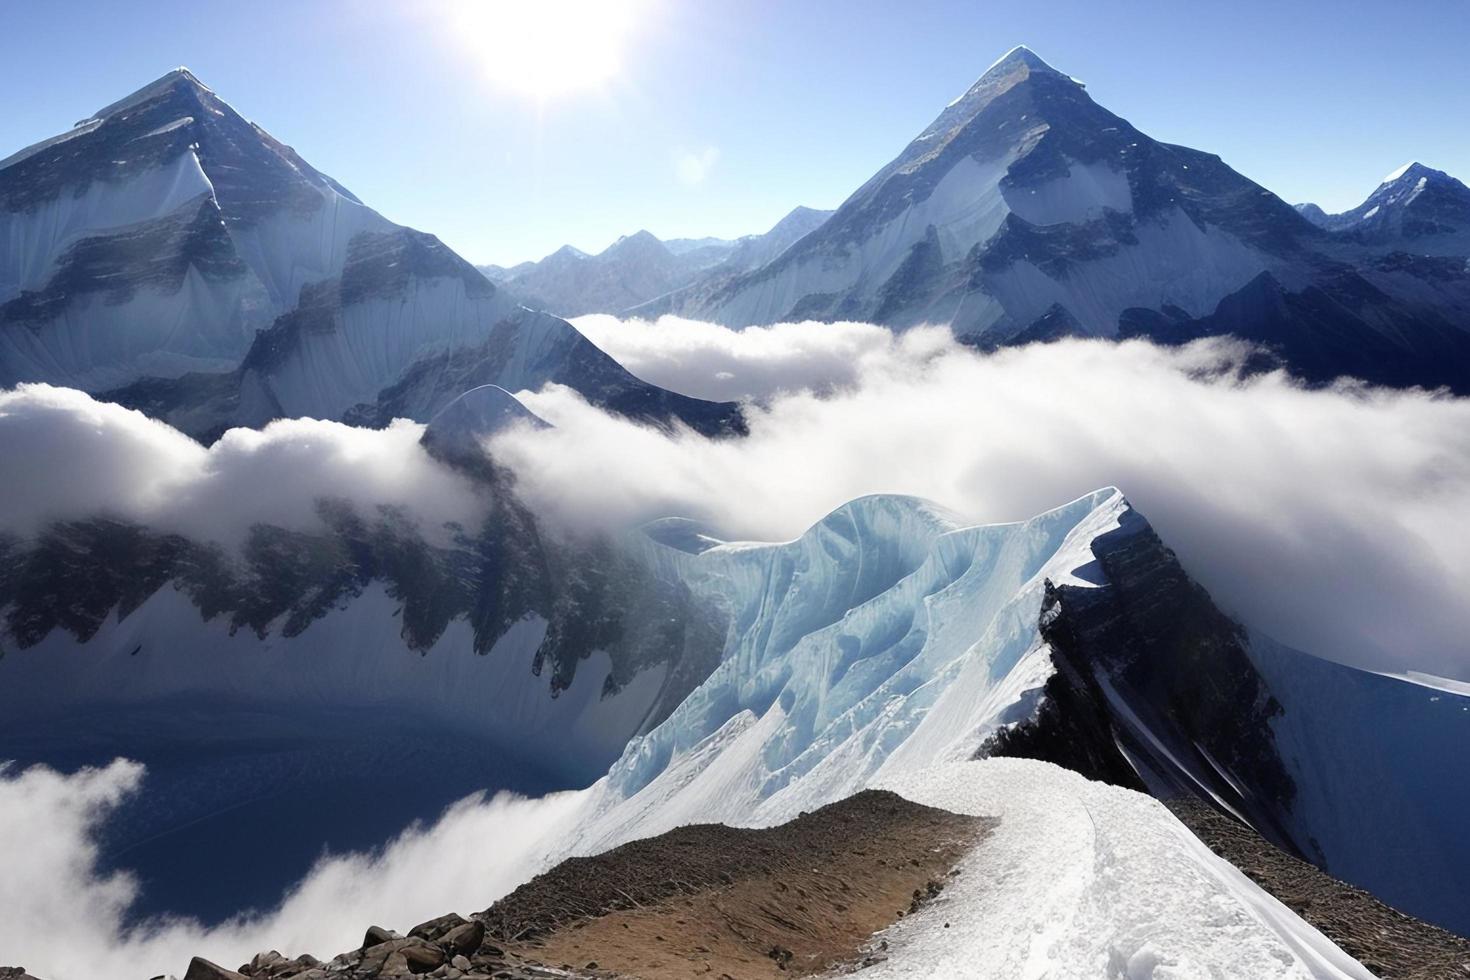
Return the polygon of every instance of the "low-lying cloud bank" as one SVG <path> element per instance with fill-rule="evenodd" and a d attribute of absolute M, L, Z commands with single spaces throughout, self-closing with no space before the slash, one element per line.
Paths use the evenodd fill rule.
<path fill-rule="evenodd" d="M 21 773 L 0 771 L 0 965 L 22 965 L 48 980 L 81 980 L 182 975 L 191 957 L 200 954 L 232 969 L 265 949 L 329 956 L 357 946 L 368 923 L 403 930 L 445 911 L 476 912 L 539 871 L 583 797 L 572 792 L 530 801 L 505 794 L 490 799 L 472 796 L 452 806 L 431 826 L 411 826 L 377 853 L 325 856 L 275 911 L 208 928 L 184 919 L 163 920 L 128 929 L 123 922 L 138 885 L 126 874 L 100 875 L 94 836 L 110 811 L 129 794 L 146 790 L 146 775 L 141 765 L 120 759 L 105 767 L 64 775 L 39 766 Z"/>
<path fill-rule="evenodd" d="M 484 507 L 469 481 L 438 463 L 418 445 L 423 426 L 401 421 L 383 430 L 360 429 L 333 422 L 305 419 L 275 421 L 263 430 L 235 429 L 207 449 L 167 425 L 116 405 L 96 401 L 82 391 L 30 383 L 0 394 L 0 531 L 26 535 L 54 520 L 105 514 L 204 539 L 236 543 L 254 522 L 306 530 L 317 527 L 316 501 L 328 497 L 345 499 L 365 509 L 387 506 L 407 509 L 431 532 L 449 521 L 473 523 Z"/>
<path fill-rule="evenodd" d="M 522 493 L 541 510 L 568 524 L 622 525 L 670 513 L 702 518 L 741 538 L 791 538 L 832 509 L 861 493 L 894 492 L 926 496 L 983 522 L 1019 520 L 1105 485 L 1119 485 L 1221 605 L 1252 626 L 1319 655 L 1377 669 L 1413 669 L 1470 679 L 1470 520 L 1470 400 L 1352 387 L 1310 391 L 1278 373 L 1243 379 L 1233 370 L 1244 350 L 1227 340 L 1168 350 L 1146 344 L 1073 341 L 979 355 L 930 330 L 898 337 L 871 325 L 788 324 L 738 331 L 666 317 L 656 323 L 603 321 L 591 334 L 648 380 L 705 396 L 754 398 L 747 440 L 712 441 L 688 433 L 667 435 L 608 416 L 561 388 L 523 396 L 527 405 L 557 428 L 501 436 L 494 451 L 520 474 Z"/>
<path fill-rule="evenodd" d="M 624 320 L 603 313 L 576 318 L 573 325 L 630 371 L 648 382 L 689 396 L 719 401 L 750 400 L 764 402 L 779 394 L 806 391 L 821 394 L 857 384 L 861 378 L 898 370 L 951 348 L 954 340 L 947 329 L 926 328 L 897 334 L 885 327 L 859 322 L 818 323 L 814 321 L 757 326 L 734 330 L 711 323 L 664 315 L 656 321 Z"/>

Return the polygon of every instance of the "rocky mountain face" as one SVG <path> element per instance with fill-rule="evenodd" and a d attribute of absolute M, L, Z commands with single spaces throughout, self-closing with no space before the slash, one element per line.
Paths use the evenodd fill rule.
<path fill-rule="evenodd" d="M 1012 755 L 1045 760 L 1165 799 L 1195 799 L 1249 826 L 1271 843 L 1430 921 L 1462 933 L 1470 929 L 1464 887 L 1430 872 L 1434 863 L 1470 864 L 1470 849 L 1434 799 L 1470 800 L 1459 780 L 1444 780 L 1439 764 L 1405 748 L 1404 739 L 1443 749 L 1470 732 L 1470 697 L 1451 697 L 1434 687 L 1355 670 L 1281 646 L 1226 617 L 1181 567 L 1176 557 L 1135 514 L 1091 542 L 1099 588 L 1048 582 L 1038 621 L 1055 668 L 1036 714 L 983 742 L 976 755 Z"/>
<path fill-rule="evenodd" d="M 371 423 L 398 415 L 426 420 L 465 389 L 489 383 L 515 390 L 557 381 L 579 389 L 592 401 L 664 420 L 677 416 L 708 432 L 740 427 L 736 410 L 657 392 L 626 373 L 562 320 L 528 311 L 432 236 L 387 221 L 229 106 L 186 70 L 178 69 L 58 136 L 0 161 L 0 384 L 41 381 L 78 388 L 135 407 L 206 440 L 233 425 L 258 426 L 276 417 L 304 415 Z"/>
<path fill-rule="evenodd" d="M 869 320 L 901 328 L 920 323 L 948 323 L 963 339 L 985 348 L 1059 336 L 1147 336 L 1161 341 L 1234 332 L 1272 347 L 1287 366 L 1312 382 L 1349 374 L 1375 382 L 1470 388 L 1470 274 L 1464 262 L 1425 260 L 1470 252 L 1455 229 L 1462 213 L 1454 183 L 1417 171 L 1399 175 L 1372 219 L 1398 231 L 1365 225 L 1354 232 L 1330 233 L 1211 154 L 1155 141 L 1091 99 L 1082 85 L 1020 47 L 1001 59 L 818 229 L 758 269 L 675 293 L 652 307 L 736 326 L 813 318 Z M 1406 223 L 1389 217 L 1399 206 L 1417 211 Z M 1242 332 L 1241 319 L 1270 322 Z"/>
<path fill-rule="evenodd" d="M 719 280 L 757 268 L 818 226 L 832 213 L 798 206 L 765 233 L 734 239 L 676 239 L 664 242 L 645 230 L 620 239 L 604 251 L 592 256 L 568 245 L 538 262 L 527 262 L 510 268 L 479 266 L 484 275 L 514 291 L 527 305 L 566 317 L 592 313 L 624 313 L 657 301 L 666 295 L 708 281 Z"/>

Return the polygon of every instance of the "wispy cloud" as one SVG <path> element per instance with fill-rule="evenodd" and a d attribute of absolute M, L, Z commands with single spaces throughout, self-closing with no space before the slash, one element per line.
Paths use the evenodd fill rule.
<path fill-rule="evenodd" d="M 702 185 L 718 161 L 720 154 L 717 147 L 708 145 L 698 150 L 680 149 L 675 153 L 674 160 L 675 173 L 679 181 L 686 186 L 693 187 Z"/>

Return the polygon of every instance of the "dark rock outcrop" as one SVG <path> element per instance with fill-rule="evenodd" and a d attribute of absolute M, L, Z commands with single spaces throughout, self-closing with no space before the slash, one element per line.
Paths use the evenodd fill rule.
<path fill-rule="evenodd" d="M 1271 721 L 1282 709 L 1250 658 L 1243 629 L 1219 610 L 1147 524 L 1130 509 L 1119 527 L 1093 542 L 1094 562 L 1078 572 L 1096 587 L 1047 584 L 1039 625 L 1055 666 L 1035 718 L 999 732 L 978 753 L 1036 758 L 1071 768 L 1087 776 L 1163 796 L 1199 796 L 1244 815 L 1270 840 L 1298 854 L 1311 854 L 1310 843 L 1293 839 L 1284 818 L 1292 806 L 1297 788 L 1276 748 Z"/>

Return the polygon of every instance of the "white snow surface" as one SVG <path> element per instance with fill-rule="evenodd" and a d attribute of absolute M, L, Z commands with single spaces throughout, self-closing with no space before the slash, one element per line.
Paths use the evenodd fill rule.
<path fill-rule="evenodd" d="M 1212 312 L 1221 298 L 1239 289 L 1268 268 L 1260 253 L 1216 226 L 1200 226 L 1176 207 L 1135 227 L 1136 243 L 1112 254 L 1074 265 L 1065 276 L 1053 277 L 1027 260 L 1017 261 L 1002 272 L 987 275 L 987 290 L 1016 323 L 1026 324 L 1045 314 L 1054 303 L 1065 307 L 1089 335 L 1116 337 L 1119 314 L 1131 307 L 1177 306 L 1196 317 Z"/>
<path fill-rule="evenodd" d="M 947 764 L 878 780 L 878 784 L 916 802 L 957 812 L 999 817 L 996 829 L 959 864 L 961 872 L 934 901 L 881 934 L 889 943 L 889 959 L 862 972 L 874 980 L 921 977 L 1039 980 L 1246 978 L 1257 980 L 1372 978 L 1372 974 L 1201 843 L 1157 801 L 1135 792 L 1087 780 L 1069 770 L 1030 760 L 992 759 Z"/>
<path fill-rule="evenodd" d="M 1392 183 L 1402 177 L 1408 170 L 1414 166 L 1415 162 L 1411 160 L 1401 166 L 1382 178 L 1380 185 Z"/>

